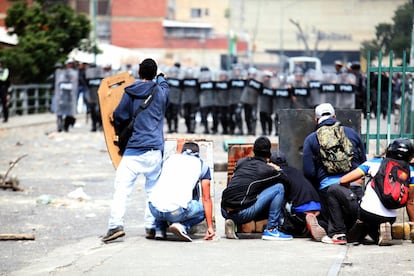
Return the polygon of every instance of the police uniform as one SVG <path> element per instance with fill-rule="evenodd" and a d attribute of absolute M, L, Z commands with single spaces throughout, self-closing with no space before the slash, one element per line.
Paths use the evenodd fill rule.
<path fill-rule="evenodd" d="M 281 109 L 291 109 L 292 107 L 292 101 L 291 90 L 287 82 L 286 76 L 281 74 L 279 74 L 277 78 L 277 83 L 273 100 L 274 121 L 275 129 L 275 135 L 279 135 L 279 123 L 280 125 L 279 117 L 279 113 Z"/>
<path fill-rule="evenodd" d="M 182 85 L 182 79 L 180 67 L 180 63 L 176 63 L 168 72 L 167 77 L 167 81 L 170 87 L 169 100 L 168 105 L 166 111 L 166 117 L 168 129 L 168 133 L 178 132 L 178 118 L 181 105 Z"/>
<path fill-rule="evenodd" d="M 241 99 L 241 95 L 244 89 L 246 81 L 242 77 L 242 73 L 240 68 L 235 68 L 232 72 L 232 77 L 229 82 L 229 117 L 228 115 L 229 123 L 229 134 L 233 134 L 242 135 L 243 133 L 242 108 L 242 104 L 240 100 Z M 237 133 L 236 131 L 237 128 Z"/>
<path fill-rule="evenodd" d="M 208 134 L 209 132 L 208 120 L 207 119 L 209 113 L 213 115 L 214 95 L 215 95 L 214 90 L 214 84 L 212 78 L 211 71 L 206 67 L 202 67 L 200 72 L 199 81 L 199 97 L 200 103 L 201 123 L 204 128 L 204 134 Z"/>
<path fill-rule="evenodd" d="M 214 82 L 214 99 L 213 114 L 216 114 L 216 116 L 213 116 L 213 125 L 212 129 L 213 133 L 218 133 L 218 125 L 221 124 L 222 128 L 222 134 L 228 134 L 228 114 L 229 114 L 228 110 L 229 86 L 228 77 L 227 73 L 223 71 L 219 73 L 219 79 Z"/>
<path fill-rule="evenodd" d="M 102 127 L 102 122 L 100 114 L 99 104 L 98 97 L 98 91 L 100 84 L 102 80 L 102 72 L 101 68 L 96 66 L 95 64 L 91 64 L 86 70 L 85 74 L 87 89 L 86 99 L 88 103 L 88 106 L 91 117 L 92 125 L 91 131 L 95 131 Z"/>
<path fill-rule="evenodd" d="M 66 69 L 57 69 L 56 73 L 55 88 L 55 105 L 56 103 L 55 111 L 57 115 L 57 121 L 58 131 L 69 131 L 69 126 L 73 126 L 75 122 L 76 107 L 77 103 L 78 81 L 78 71 L 74 67 L 74 63 L 71 61 L 66 61 Z"/>
<path fill-rule="evenodd" d="M 256 79 L 257 77 L 257 69 L 249 69 L 249 75 L 244 89 L 241 96 L 241 102 L 243 105 L 244 113 L 244 117 L 247 127 L 248 135 L 255 135 L 256 128 L 257 114 L 258 99 L 262 89 L 262 83 Z"/>
<path fill-rule="evenodd" d="M 273 121 L 271 115 L 273 111 L 273 103 L 274 91 L 271 85 L 271 72 L 264 72 L 263 81 L 263 87 L 260 93 L 258 106 L 259 110 L 259 114 L 262 131 L 262 135 L 269 135 L 272 133 Z"/>
<path fill-rule="evenodd" d="M 187 129 L 187 133 L 195 133 L 196 121 L 196 115 L 199 104 L 198 87 L 198 80 L 194 76 L 193 69 L 189 68 L 186 72 L 184 78 L 182 82 L 182 93 L 181 102 L 183 109 L 185 124 Z"/>

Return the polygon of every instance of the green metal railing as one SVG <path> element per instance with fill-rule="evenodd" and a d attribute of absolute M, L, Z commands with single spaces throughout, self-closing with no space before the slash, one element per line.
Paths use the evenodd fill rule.
<path fill-rule="evenodd" d="M 21 115 L 34 114 L 41 113 L 50 112 L 53 93 L 51 84 L 28 84 L 26 85 L 14 85 L 10 86 L 9 93 L 9 108 L 10 116 Z"/>
<path fill-rule="evenodd" d="M 371 66 L 371 53 L 368 51 L 367 62 L 367 108 L 366 112 L 367 116 L 366 124 L 366 134 L 362 136 L 366 139 L 366 144 L 367 154 L 369 150 L 370 140 L 376 140 L 376 154 L 380 154 L 380 140 L 387 140 L 388 145 L 392 139 L 403 137 L 411 139 L 414 139 L 413 123 L 413 101 L 412 92 L 406 85 L 406 74 L 414 72 L 414 67 L 407 66 L 406 57 L 406 52 L 404 51 L 403 53 L 402 66 L 393 66 L 393 52 L 390 52 L 389 59 L 389 67 L 382 66 L 383 58 L 382 52 L 379 52 L 378 57 L 378 66 Z M 401 102 L 400 110 L 399 133 L 391 134 L 391 122 L 392 100 L 392 79 L 393 73 L 402 73 Z M 387 99 L 387 114 L 386 118 L 387 122 L 387 127 L 385 135 L 381 133 L 381 95 L 382 73 L 388 73 L 389 77 Z M 370 105 L 371 99 L 371 73 L 377 73 L 378 77 L 377 86 L 376 124 L 376 134 L 370 134 L 371 109 Z"/>

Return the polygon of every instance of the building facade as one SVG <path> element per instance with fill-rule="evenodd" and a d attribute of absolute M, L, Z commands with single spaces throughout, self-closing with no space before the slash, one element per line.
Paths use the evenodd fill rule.
<path fill-rule="evenodd" d="M 375 36 L 375 26 L 381 22 L 392 23 L 392 17 L 397 7 L 404 4 L 408 0 L 153 0 L 149 1 L 139 0 L 69 0 L 52 2 L 65 2 L 76 10 L 90 15 L 95 31 L 94 35 L 99 43 L 107 43 L 137 51 L 155 58 L 168 65 L 180 60 L 184 65 L 222 67 L 227 55 L 237 56 L 239 62 L 246 64 L 281 63 L 284 56 L 313 55 L 324 57 L 326 63 L 340 58 L 344 62 L 359 59 L 359 49 L 363 40 L 372 40 Z M 4 23 L 7 6 L 15 1 L 0 1 L 0 25 Z"/>

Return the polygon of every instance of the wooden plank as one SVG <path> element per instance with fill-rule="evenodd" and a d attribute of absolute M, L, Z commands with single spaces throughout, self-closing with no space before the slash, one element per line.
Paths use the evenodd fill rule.
<path fill-rule="evenodd" d="M 0 234 L 0 240 L 35 240 L 35 238 L 34 234 Z"/>

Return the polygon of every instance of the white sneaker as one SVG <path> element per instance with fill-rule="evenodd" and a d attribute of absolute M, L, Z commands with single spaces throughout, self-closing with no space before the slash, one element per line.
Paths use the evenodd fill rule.
<path fill-rule="evenodd" d="M 388 245 L 392 245 L 391 225 L 389 222 L 388 222 L 384 223 L 381 223 L 380 225 L 379 234 L 380 232 L 379 238 L 378 245 L 383 246 Z"/>
<path fill-rule="evenodd" d="M 333 242 L 331 238 L 328 236 L 326 235 L 322 237 L 321 242 L 324 243 L 329 244 L 333 244 Z"/>
<path fill-rule="evenodd" d="M 236 233 L 235 232 L 235 225 L 234 221 L 230 219 L 226 219 L 225 222 L 225 235 L 227 239 L 238 239 L 238 237 Z"/>
<path fill-rule="evenodd" d="M 187 233 L 184 226 L 182 224 L 178 223 L 174 223 L 169 226 L 169 230 L 179 237 L 181 240 L 189 242 L 192 242 L 192 240 L 190 236 Z"/>
<path fill-rule="evenodd" d="M 336 244 L 343 245 L 347 243 L 346 236 L 345 234 L 336 234 L 331 238 L 327 235 L 323 237 L 322 236 L 321 242 L 329 244 Z"/>
<path fill-rule="evenodd" d="M 317 217 L 313 214 L 310 213 L 306 215 L 306 226 L 309 231 L 311 234 L 314 240 L 319 241 L 321 241 L 323 237 L 327 235 L 326 231 L 319 225 Z"/>

